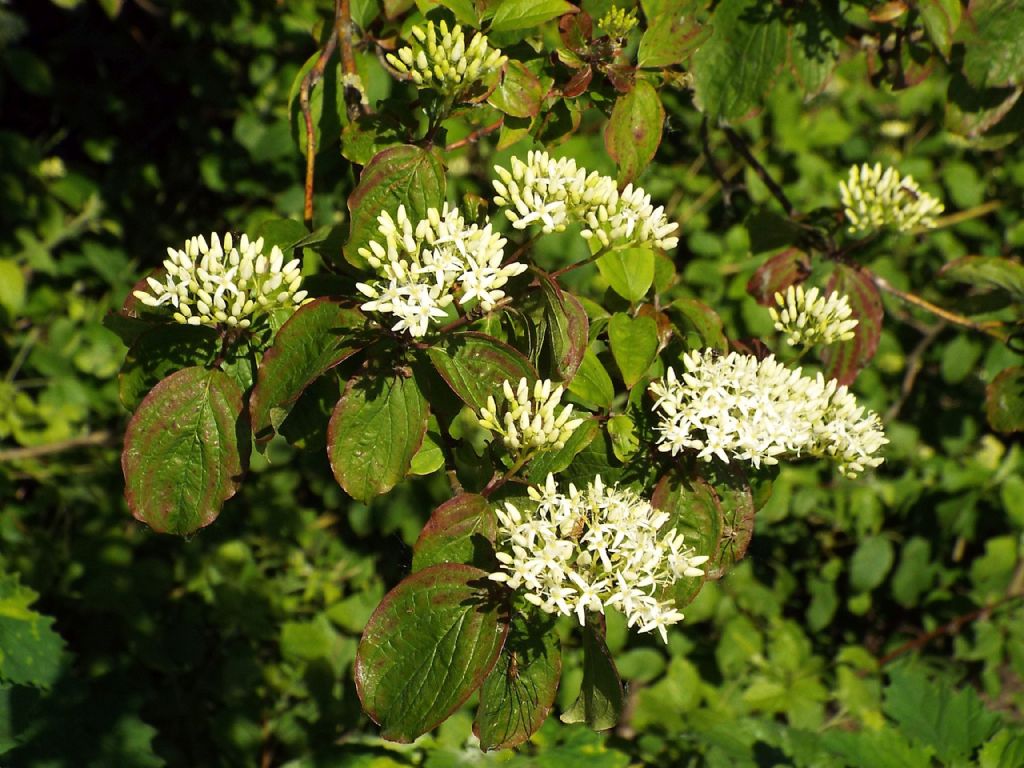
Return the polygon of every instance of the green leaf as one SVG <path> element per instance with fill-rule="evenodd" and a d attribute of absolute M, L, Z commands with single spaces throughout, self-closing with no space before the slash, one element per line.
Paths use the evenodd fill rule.
<path fill-rule="evenodd" d="M 594 419 L 586 419 L 568 438 L 562 448 L 552 451 L 545 451 L 533 459 L 528 465 L 527 478 L 534 483 L 540 483 L 544 481 L 549 473 L 557 474 L 563 471 L 572 464 L 576 456 L 586 449 L 595 439 L 601 430 L 598 424 Z"/>
<path fill-rule="evenodd" d="M 882 536 L 869 536 L 861 541 L 850 560 L 850 583 L 852 588 L 859 592 L 869 592 L 881 584 L 886 578 L 894 562 L 894 553 L 893 546 L 890 540 Z"/>
<path fill-rule="evenodd" d="M 852 310 L 851 317 L 858 320 L 858 324 L 853 331 L 854 335 L 852 339 L 835 343 L 824 350 L 823 357 L 827 364 L 826 377 L 836 379 L 840 385 L 849 385 L 855 380 L 861 368 L 873 358 L 880 340 L 884 313 L 881 297 L 873 281 L 859 270 L 840 264 L 829 283 L 828 293 L 836 292 L 847 296 Z"/>
<path fill-rule="evenodd" d="M 709 556 L 707 572 L 717 562 L 722 543 L 721 533 L 723 522 L 721 506 L 713 489 L 693 468 L 681 467 L 661 478 L 655 488 L 651 501 L 654 507 L 670 514 L 670 524 L 683 536 L 687 546 L 693 547 L 697 555 Z M 680 609 L 692 601 L 703 585 L 705 579 L 684 577 L 677 580 L 673 590 L 673 598 Z"/>
<path fill-rule="evenodd" d="M 902 549 L 900 562 L 893 576 L 892 587 L 893 598 L 904 607 L 909 608 L 916 606 L 921 596 L 930 588 L 935 576 L 935 568 L 932 564 L 931 546 L 927 539 L 915 535 L 905 543 Z"/>
<path fill-rule="evenodd" d="M 551 345 L 554 367 L 563 381 L 571 381 L 582 362 L 587 347 L 589 330 L 589 319 L 578 299 L 570 293 L 562 291 L 551 279 L 545 277 L 540 280 L 544 298 L 548 339 Z"/>
<path fill-rule="evenodd" d="M 964 43 L 963 72 L 971 84 L 977 88 L 987 88 L 1024 85 L 1024 35 L 1020 34 L 1024 26 L 1024 6 L 1017 0 L 971 0 L 966 11 L 967 18 L 959 29 L 958 40 Z"/>
<path fill-rule="evenodd" d="M 25 278 L 17 263 L 9 259 L 0 259 L 0 308 L 4 311 L 7 320 L 11 321 L 19 315 L 24 304 L 26 289 Z"/>
<path fill-rule="evenodd" d="M 436 428 L 436 420 L 432 415 L 423 443 L 411 461 L 410 470 L 411 474 L 422 476 L 432 474 L 445 466 L 445 458 L 442 443 L 442 439 Z"/>
<path fill-rule="evenodd" d="M 521 118 L 532 118 L 538 116 L 546 92 L 538 78 L 520 61 L 510 60 L 507 65 L 501 82 L 488 99 L 489 104 L 509 116 Z"/>
<path fill-rule="evenodd" d="M 857 732 L 848 732 L 833 728 L 820 736 L 821 742 L 827 750 L 843 760 L 843 764 L 859 768 L 932 768 L 931 750 L 917 745 L 913 745 L 900 733 L 889 726 L 879 730 L 864 729 Z"/>
<path fill-rule="evenodd" d="M 790 70 L 808 98 L 821 92 L 826 85 L 838 61 L 842 40 L 846 33 L 846 25 L 832 4 L 800 4 L 793 9 L 792 14 L 787 20 L 787 28 Z"/>
<path fill-rule="evenodd" d="M 632 303 L 639 301 L 646 295 L 653 281 L 655 264 L 654 253 L 648 248 L 632 248 L 612 251 L 598 259 L 596 263 L 599 271 L 615 292 Z"/>
<path fill-rule="evenodd" d="M 670 0 L 663 4 L 656 16 L 648 16 L 648 24 L 640 42 L 638 54 L 638 66 L 642 68 L 657 68 L 668 67 L 681 63 L 687 59 L 693 51 L 705 42 L 711 33 L 711 29 L 699 23 L 694 14 L 702 4 L 699 0 Z"/>
<path fill-rule="evenodd" d="M 480 702 L 473 725 L 482 750 L 511 749 L 526 741 L 546 719 L 554 701 L 561 674 L 561 658 L 558 636 L 550 616 L 535 613 L 529 616 L 518 614 L 513 621 L 504 649 L 493 669 L 481 687 Z"/>
<path fill-rule="evenodd" d="M 609 375 L 592 348 L 588 347 L 576 375 L 569 385 L 568 391 L 586 406 L 596 409 L 607 409 L 611 404 L 615 395 L 614 386 Z"/>
<path fill-rule="evenodd" d="M 619 167 L 618 180 L 620 185 L 634 181 L 650 162 L 661 142 L 665 113 L 658 93 L 650 83 L 639 79 L 631 91 L 617 98 L 604 133 L 604 143 L 609 154 Z M 651 267 L 653 280 L 653 258 Z"/>
<path fill-rule="evenodd" d="M 429 208 L 441 208 L 445 198 L 446 180 L 443 162 L 437 152 L 410 145 L 401 145 L 380 152 L 364 167 L 358 184 L 347 200 L 351 223 L 349 239 L 344 248 L 345 259 L 356 267 L 367 268 L 366 260 L 358 253 L 358 249 L 366 246 L 369 241 L 378 237 L 378 216 L 385 211 L 394 217 L 399 207 L 404 205 L 408 216 L 414 225 L 425 217 Z"/>
<path fill-rule="evenodd" d="M 711 21 L 712 35 L 692 57 L 692 69 L 696 99 L 709 119 L 737 120 L 749 116 L 760 110 L 766 96 L 775 85 L 779 71 L 786 61 L 787 30 L 779 15 L 764 14 L 762 0 L 724 0 L 717 5 Z"/>
<path fill-rule="evenodd" d="M 235 494 L 248 461 L 249 447 L 249 430 L 243 419 L 242 391 L 225 372 L 190 366 L 175 373 L 157 384 L 142 402 L 128 425 L 122 459 L 128 505 L 134 516 L 156 531 L 187 535 L 211 523 L 218 515 L 224 502 Z"/>
<path fill-rule="evenodd" d="M 994 735 L 981 749 L 978 756 L 978 762 L 979 768 L 1013 768 L 1024 764 L 1024 731 L 1004 729 Z"/>
<path fill-rule="evenodd" d="M 935 46 L 948 61 L 954 37 L 960 24 L 962 12 L 961 0 L 919 0 L 915 7 L 920 16 L 926 31 Z"/>
<path fill-rule="evenodd" d="M 478 413 L 487 403 L 488 396 L 494 396 L 501 392 L 503 382 L 508 379 L 514 387 L 524 377 L 531 386 L 537 379 L 537 374 L 529 360 L 514 348 L 483 333 L 469 332 L 449 335 L 436 345 L 426 350 L 431 362 L 438 373 L 464 403 Z"/>
<path fill-rule="evenodd" d="M 54 684 L 59 676 L 63 651 L 63 640 L 52 628 L 54 621 L 30 608 L 39 596 L 34 591 L 20 584 L 17 576 L 12 574 L 0 574 L 0 683 L 48 688 Z"/>
<path fill-rule="evenodd" d="M 751 486 L 743 470 L 736 463 L 724 464 L 715 459 L 713 462 L 700 464 L 697 470 L 712 488 L 722 511 L 721 541 L 716 556 L 704 567 L 709 579 L 719 579 L 734 565 L 744 558 L 753 535 L 755 510 Z"/>
<path fill-rule="evenodd" d="M 885 691 L 883 710 L 900 725 L 901 734 L 934 748 L 939 759 L 947 765 L 960 763 L 996 732 L 1001 722 L 997 714 L 987 709 L 973 688 L 964 687 L 954 691 L 947 683 L 931 681 L 923 669 L 903 664 L 890 670 L 890 684 Z"/>
<path fill-rule="evenodd" d="M 355 334 L 364 324 L 364 316 L 357 310 L 343 307 L 326 299 L 318 299 L 299 308 L 277 333 L 273 344 L 265 354 L 259 368 L 255 387 L 250 400 L 250 409 L 252 428 L 258 439 L 269 436 L 270 431 L 279 427 L 303 392 L 312 382 L 362 348 L 366 342 Z"/>
<path fill-rule="evenodd" d="M 610 653 L 604 639 L 594 627 L 589 624 L 583 631 L 583 677 L 581 690 L 576 702 L 559 718 L 565 723 L 585 723 L 594 730 L 605 730 L 616 726 L 621 715 L 624 701 L 623 687 Z"/>
<path fill-rule="evenodd" d="M 631 317 L 624 313 L 615 313 L 608 323 L 609 342 L 612 354 L 621 373 L 626 387 L 631 389 L 645 374 L 655 359 L 659 345 L 657 323 L 652 317 L 646 316 Z"/>
<path fill-rule="evenodd" d="M 357 376 L 350 380 L 332 415 L 328 430 L 328 455 L 335 478 L 345 491 L 356 500 L 367 501 L 390 490 L 409 473 L 412 459 L 422 444 L 428 424 L 429 412 L 427 403 L 413 378 L 395 375 L 372 377 Z"/>
<path fill-rule="evenodd" d="M 618 460 L 627 463 L 637 454 L 640 446 L 639 436 L 637 432 L 637 427 L 632 418 L 625 414 L 616 414 L 607 421 L 606 428 L 610 439 L 613 453 Z"/>
<path fill-rule="evenodd" d="M 174 372 L 190 366 L 208 366 L 213 364 L 220 350 L 220 336 L 216 329 L 206 326 L 191 326 L 174 323 L 158 326 L 140 335 L 130 348 L 126 356 L 119 379 L 119 396 L 126 409 L 133 410 L 156 384 Z"/>
<path fill-rule="evenodd" d="M 433 565 L 406 578 L 386 596 L 368 622 L 357 651 L 355 677 L 358 695 L 367 714 L 381 726 L 384 739 L 408 743 L 448 718 L 478 688 L 494 666 L 508 633 L 508 617 L 489 589 L 485 571 L 465 565 Z"/>
<path fill-rule="evenodd" d="M 986 389 L 986 416 L 991 427 L 1000 432 L 1007 433 L 1024 431 L 1024 367 L 1006 368 L 996 376 Z"/>
<path fill-rule="evenodd" d="M 497 532 L 497 519 L 486 498 L 480 495 L 464 493 L 446 502 L 434 510 L 429 519 L 421 531 L 414 548 L 412 568 L 414 572 L 443 563 L 458 563 L 482 567 L 491 566 L 492 548 Z"/>
<path fill-rule="evenodd" d="M 577 12 L 577 8 L 564 0 L 502 0 L 493 17 L 490 29 L 493 33 L 533 28 L 545 22 L 568 13 Z"/>
<path fill-rule="evenodd" d="M 715 311 L 699 300 L 686 298 L 680 298 L 669 305 L 665 310 L 678 334 L 689 350 L 699 350 L 711 348 L 723 353 L 728 352 L 729 347 L 723 331 L 722 321 Z"/>
<path fill-rule="evenodd" d="M 940 276 L 962 283 L 978 287 L 1006 291 L 1016 302 L 1024 302 L 1024 266 L 1016 262 L 998 257 L 968 256 L 946 264 L 940 272 Z"/>

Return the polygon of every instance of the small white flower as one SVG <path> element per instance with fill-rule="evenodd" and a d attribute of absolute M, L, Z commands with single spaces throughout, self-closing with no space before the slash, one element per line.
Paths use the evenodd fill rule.
<path fill-rule="evenodd" d="M 557 449 L 562 447 L 573 431 L 584 422 L 581 418 L 571 419 L 573 408 L 571 404 L 558 410 L 564 390 L 560 384 L 552 390 L 552 382 L 548 380 L 537 381 L 531 392 L 526 378 L 521 378 L 515 391 L 509 380 L 503 381 L 503 393 L 505 400 L 500 411 L 493 396 L 488 397 L 487 406 L 481 409 L 479 425 L 502 436 L 505 447 L 516 457 L 522 457 L 538 450 L 550 448 Z"/>
<path fill-rule="evenodd" d="M 278 309 L 294 309 L 304 302 L 308 292 L 299 289 L 301 285 L 301 267 L 298 258 L 285 263 L 282 251 L 275 245 L 271 251 L 269 259 L 263 253 L 264 238 L 252 241 L 244 233 L 236 246 L 230 233 L 221 237 L 212 233 L 209 245 L 203 236 L 193 237 L 186 241 L 182 250 L 168 249 L 168 258 L 162 263 L 167 275 L 163 283 L 151 277 L 147 279 L 150 291 L 134 290 L 134 296 L 147 306 L 154 307 L 170 304 L 175 310 L 173 317 L 177 323 L 196 325 L 225 325 L 233 327 L 248 328 L 256 318 Z"/>
<path fill-rule="evenodd" d="M 769 308 L 769 313 L 777 330 L 787 335 L 787 345 L 809 347 L 852 339 L 854 335 L 853 330 L 858 324 L 858 320 L 851 317 L 852 311 L 847 296 L 831 292 L 828 296 L 821 296 L 817 286 L 805 291 L 802 286 L 790 286 L 785 294 L 775 293 L 775 300 L 779 308 Z"/>
<path fill-rule="evenodd" d="M 510 278 L 526 271 L 527 265 L 516 262 L 503 265 L 505 239 L 495 232 L 489 222 L 482 228 L 467 224 L 457 210 L 445 204 L 442 209 L 429 209 L 424 219 L 415 224 L 409 219 L 404 206 L 400 206 L 394 217 L 385 211 L 378 218 L 379 237 L 358 251 L 377 272 L 381 279 L 356 284 L 356 289 L 372 300 L 361 305 L 362 310 L 393 314 L 398 320 L 391 328 L 418 338 L 425 335 L 433 322 L 449 316 L 446 310 L 453 302 L 456 285 L 461 291 L 460 306 L 476 300 L 484 311 L 489 311 L 506 295 L 501 289 Z"/>
<path fill-rule="evenodd" d="M 866 164 L 850 167 L 848 181 L 840 181 L 840 194 L 846 217 L 850 224 L 848 231 L 852 233 L 879 229 L 890 224 L 903 233 L 919 227 L 933 228 L 936 224 L 936 217 L 943 212 L 944 206 L 938 199 L 923 191 L 911 176 L 902 177 L 897 170 L 891 167 L 884 169 L 879 162 L 872 166 Z"/>
<path fill-rule="evenodd" d="M 397 54 L 387 54 L 387 61 L 398 71 L 406 75 L 420 88 L 432 88 L 446 95 L 458 98 L 466 94 L 475 83 L 501 67 L 508 60 L 499 49 L 490 47 L 486 36 L 481 33 L 475 33 L 467 46 L 462 26 L 454 25 L 450 28 L 443 19 L 437 25 L 431 20 L 424 27 L 414 26 L 411 31 L 414 39 L 409 47 L 401 48 Z"/>
<path fill-rule="evenodd" d="M 671 234 L 679 228 L 677 223 L 668 221 L 663 207 L 653 207 L 650 196 L 642 188 L 629 185 L 620 194 L 614 179 L 578 167 L 573 159 L 553 159 L 546 152 L 530 151 L 525 162 L 518 158 L 512 158 L 509 169 L 494 166 L 498 179 L 493 182 L 496 204 L 505 208 L 505 215 L 516 229 L 523 229 L 538 222 L 545 233 L 564 230 L 571 222 L 583 224 L 582 236 L 587 239 L 595 239 L 604 247 L 650 246 L 667 250 L 677 246 L 678 238 Z"/>
<path fill-rule="evenodd" d="M 548 613 L 575 616 L 582 626 L 588 613 L 602 613 L 609 607 L 619 610 L 640 633 L 657 629 L 667 643 L 667 627 L 684 619 L 673 601 L 662 596 L 679 578 L 704 576 L 698 567 L 709 559 L 683 546 L 683 536 L 674 530 L 660 532 L 670 518 L 627 489 L 604 486 L 599 475 L 582 491 L 570 484 L 567 494 L 559 491 L 550 473 L 543 488 L 529 488 L 529 497 L 539 505 L 532 515 L 507 502 L 497 511 L 500 570 L 489 575 L 490 579 L 522 592 L 524 599 Z"/>
<path fill-rule="evenodd" d="M 845 386 L 838 386 L 835 380 L 826 381 L 820 373 L 814 378 L 803 376 L 801 369 L 790 370 L 770 356 L 763 360 L 738 354 L 720 355 L 711 350 L 690 352 L 682 357 L 684 372 L 679 378 L 671 367 L 664 378 L 650 385 L 660 419 L 657 427 L 659 449 L 674 454 L 687 450 L 697 451 L 697 458 L 748 461 L 755 466 L 777 464 L 780 457 L 814 456 L 835 461 L 840 472 L 852 478 L 868 467 L 877 467 L 884 459 L 875 455 L 887 442 L 877 415 L 864 410 Z"/>

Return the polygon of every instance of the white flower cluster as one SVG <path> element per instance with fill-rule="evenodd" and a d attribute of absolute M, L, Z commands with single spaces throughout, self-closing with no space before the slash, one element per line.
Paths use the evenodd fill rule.
<path fill-rule="evenodd" d="M 802 286 L 789 286 L 785 294 L 775 293 L 775 300 L 779 309 L 769 308 L 769 313 L 775 324 L 775 329 L 787 335 L 787 344 L 791 346 L 801 345 L 807 347 L 853 339 L 853 330 L 858 324 L 858 319 L 851 318 L 852 310 L 846 295 L 831 292 L 828 296 L 821 296 L 817 286 L 805 291 Z"/>
<path fill-rule="evenodd" d="M 398 71 L 409 76 L 419 88 L 432 88 L 449 96 L 460 96 L 478 80 L 499 68 L 508 60 L 499 49 L 491 48 L 485 35 L 476 32 L 467 47 L 462 27 L 454 24 L 450 29 L 443 19 L 437 26 L 433 21 L 428 21 L 425 28 L 417 26 L 412 27 L 411 32 L 415 39 L 410 47 L 401 48 L 397 54 L 387 54 L 387 61 Z"/>
<path fill-rule="evenodd" d="M 545 152 L 530 150 L 526 162 L 512 157 L 510 170 L 496 165 L 494 170 L 500 178 L 492 183 L 497 193 L 495 202 L 506 209 L 505 214 L 516 229 L 524 229 L 534 223 L 540 223 L 545 233 L 564 230 L 569 223 L 579 222 L 585 225 L 581 235 L 587 239 L 596 238 L 602 246 L 651 246 L 667 250 L 676 246 L 679 238 L 671 234 L 679 227 L 677 223 L 668 221 L 663 207 L 653 208 L 650 197 L 642 188 L 629 185 L 620 193 L 613 178 L 578 167 L 573 159 L 553 159 Z"/>
<path fill-rule="evenodd" d="M 604 613 L 606 606 L 618 609 L 626 616 L 629 626 L 638 626 L 641 633 L 657 629 L 667 643 L 666 628 L 684 618 L 672 600 L 660 597 L 679 577 L 702 577 L 701 566 L 709 559 L 684 546 L 683 536 L 674 530 L 660 533 L 670 517 L 628 490 L 604 486 L 599 475 L 581 492 L 571 483 L 567 494 L 558 491 L 553 476 L 549 474 L 544 489 L 529 488 L 530 498 L 539 504 L 533 514 L 507 502 L 497 512 L 501 550 L 496 554 L 502 569 L 488 577 L 523 592 L 526 600 L 550 614 L 576 615 L 582 626 L 587 611 Z"/>
<path fill-rule="evenodd" d="M 699 458 L 709 461 L 715 456 L 727 463 L 732 459 L 751 462 L 755 466 L 778 463 L 779 457 L 811 456 L 835 460 L 841 473 L 853 478 L 867 467 L 877 467 L 883 459 L 874 455 L 887 442 L 877 415 L 860 407 L 848 389 L 818 374 L 815 378 L 803 376 L 801 369 L 790 370 L 770 356 L 762 361 L 740 354 L 721 355 L 711 350 L 683 355 L 684 370 L 679 379 L 670 367 L 664 379 L 652 383 L 650 389 L 656 399 L 655 410 L 660 412 L 658 448 L 674 455 L 685 449 L 696 450 Z"/>
<path fill-rule="evenodd" d="M 879 162 L 872 166 L 866 164 L 851 167 L 848 180 L 840 182 L 840 191 L 846 217 L 850 224 L 848 231 L 852 233 L 881 228 L 890 224 L 903 232 L 919 227 L 933 228 L 936 224 L 936 217 L 943 212 L 944 206 L 938 199 L 920 189 L 919 185 L 909 176 L 902 177 L 897 170 L 891 167 L 884 170 Z"/>
<path fill-rule="evenodd" d="M 378 216 L 379 232 L 384 242 L 372 241 L 358 251 L 384 279 L 355 285 L 357 289 L 371 300 L 361 305 L 362 310 L 390 313 L 399 319 L 392 327 L 392 331 L 407 331 L 413 338 L 425 335 L 431 322 L 449 315 L 444 309 L 453 303 L 452 289 L 457 285 L 461 293 L 459 305 L 476 299 L 483 310 L 489 312 L 505 294 L 501 289 L 510 278 L 527 270 L 527 265 L 516 262 L 503 265 L 505 239 L 493 231 L 489 221 L 482 229 L 475 224 L 468 226 L 457 210 L 445 204 L 441 210 L 429 209 L 426 218 L 414 225 L 401 205 L 394 218 L 386 211 Z"/>
<path fill-rule="evenodd" d="M 294 259 L 285 264 L 282 251 L 276 245 L 272 248 L 269 258 L 263 254 L 264 238 L 252 241 L 244 233 L 236 245 L 230 233 L 220 237 L 213 232 L 209 244 L 201 234 L 186 241 L 183 249 L 168 248 L 169 258 L 162 263 L 166 273 L 163 283 L 152 277 L 147 279 L 150 291 L 136 290 L 133 295 L 147 306 L 158 307 L 168 303 L 176 309 L 172 317 L 179 323 L 194 325 L 225 325 L 247 329 L 257 316 L 280 308 L 293 309 L 302 304 L 307 295 L 306 291 L 299 290 L 302 278 L 299 259 Z"/>
<path fill-rule="evenodd" d="M 538 380 L 533 387 L 532 396 L 526 378 L 522 378 L 514 391 L 509 380 L 503 381 L 503 393 L 505 398 L 504 413 L 500 415 L 494 398 L 489 395 L 486 407 L 481 410 L 479 423 L 482 427 L 502 436 L 505 447 L 515 456 L 527 455 L 537 450 L 547 448 L 559 449 L 578 426 L 583 423 L 583 418 L 571 419 L 573 407 L 570 403 L 558 411 L 564 389 L 562 385 L 552 388 L 551 380 Z"/>

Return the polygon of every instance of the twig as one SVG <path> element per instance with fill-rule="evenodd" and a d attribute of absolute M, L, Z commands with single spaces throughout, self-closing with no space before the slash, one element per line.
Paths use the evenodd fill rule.
<path fill-rule="evenodd" d="M 730 143 L 734 148 L 754 170 L 772 194 L 781 205 L 788 216 L 793 217 L 795 213 L 794 207 L 779 185 L 752 153 L 742 138 L 732 129 L 727 126 L 723 126 L 723 130 Z"/>
<path fill-rule="evenodd" d="M 306 161 L 304 197 L 304 221 L 307 228 L 313 231 L 313 206 L 315 163 L 315 135 L 310 103 L 310 92 L 323 76 L 327 64 L 337 46 L 339 24 L 336 22 L 328 39 L 325 43 L 316 62 L 303 79 L 299 95 L 301 110 L 304 118 L 306 133 Z M 336 20 L 341 14 L 341 4 L 347 5 L 347 0 L 336 0 Z"/>
<path fill-rule="evenodd" d="M 946 326 L 946 321 L 940 321 L 930 328 L 907 357 L 905 374 L 901 386 L 899 397 L 888 410 L 884 418 L 887 423 L 892 421 L 897 417 L 912 391 L 917 377 L 923 366 L 923 355 Z"/>
<path fill-rule="evenodd" d="M 445 146 L 446 151 L 450 151 L 464 147 L 470 144 L 476 143 L 481 138 L 499 129 L 503 126 L 504 116 L 500 116 L 495 122 L 473 131 L 463 138 Z"/>
<path fill-rule="evenodd" d="M 708 121 L 706 117 L 701 120 L 699 135 L 702 147 L 702 157 L 705 158 L 714 178 L 719 184 L 721 188 L 724 203 L 726 207 L 731 207 L 732 188 L 729 180 L 723 174 L 721 168 L 715 160 L 710 145 L 708 126 Z"/>
<path fill-rule="evenodd" d="M 471 313 L 460 317 L 439 329 L 438 333 L 442 335 L 488 316 L 507 306 L 512 303 L 512 297 L 506 297 L 495 303 L 491 310 L 478 316 Z"/>
<path fill-rule="evenodd" d="M 931 313 L 948 322 L 983 333 L 1004 343 L 1008 342 L 1007 337 L 994 328 L 986 324 L 978 323 L 967 317 L 938 306 L 915 294 L 910 293 L 897 288 L 883 278 L 875 274 L 866 268 L 862 268 L 862 272 L 881 290 L 894 296 L 907 303 Z"/>
<path fill-rule="evenodd" d="M 1024 579 L 1024 560 L 1018 564 L 1006 595 L 993 603 L 957 617 L 936 629 L 923 633 L 917 637 L 901 645 L 878 659 L 878 666 L 882 667 L 908 652 L 921 649 L 931 641 L 944 635 L 950 635 L 958 633 L 963 626 L 979 619 L 986 618 L 998 608 L 1024 596 L 1021 590 Z"/>
<path fill-rule="evenodd" d="M 111 446 L 116 443 L 117 437 L 110 431 L 102 430 L 66 440 L 41 445 L 16 448 L 0 451 L 0 463 L 6 463 L 43 457 L 56 454 L 83 447 Z"/>
<path fill-rule="evenodd" d="M 998 200 L 992 200 L 964 211 L 960 211 L 937 219 L 935 223 L 935 228 L 945 228 L 953 226 L 962 222 L 978 218 L 998 209 L 1003 205 L 1002 201 Z M 915 230 L 915 233 L 927 233 L 931 229 L 922 227 Z"/>
<path fill-rule="evenodd" d="M 354 83 L 358 81 L 358 73 L 354 56 L 352 40 L 352 25 L 350 0 L 342 0 L 336 2 L 335 25 L 335 31 L 340 37 L 342 70 L 347 77 L 344 81 L 344 94 L 349 121 L 356 120 L 361 111 L 367 111 L 363 102 L 363 94 Z"/>

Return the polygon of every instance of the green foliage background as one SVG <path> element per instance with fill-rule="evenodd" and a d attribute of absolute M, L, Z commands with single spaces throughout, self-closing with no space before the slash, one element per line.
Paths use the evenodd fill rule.
<path fill-rule="evenodd" d="M 155 535 L 131 519 L 123 501 L 117 442 L 127 415 L 118 402 L 116 376 L 126 349 L 101 322 L 170 245 L 200 231 L 256 231 L 268 218 L 302 219 L 303 156 L 290 91 L 303 63 L 314 53 L 331 4 L 314 0 L 150 2 L 36 0 L 0 7 L 0 499 L 0 766 L 453 766 L 501 763 L 544 766 L 707 765 L 1024 765 L 1024 611 L 1024 460 L 1018 438 L 990 431 L 984 413 L 985 384 L 1021 357 L 1012 348 L 889 300 L 879 352 L 854 387 L 868 406 L 888 415 L 886 464 L 853 483 L 814 466 L 786 466 L 761 512 L 749 556 L 721 581 L 707 584 L 665 646 L 610 619 L 607 639 L 630 689 L 626 720 L 605 735 L 550 720 L 520 753 L 481 754 L 470 742 L 470 707 L 410 747 L 385 744 L 361 711 L 350 673 L 359 635 L 374 606 L 409 569 L 412 545 L 430 509 L 447 496 L 437 477 L 406 485 L 369 506 L 349 501 L 333 481 L 322 452 L 302 453 L 275 441 L 215 525 L 188 541 Z M 755 151 L 801 211 L 837 204 L 837 182 L 853 162 L 897 163 L 957 212 L 997 203 L 927 237 L 895 240 L 868 265 L 892 283 L 944 305 L 1005 312 L 1007 303 L 937 279 L 940 266 L 963 255 L 1013 256 L 1024 242 L 1024 156 L 1012 116 L 981 140 L 964 139 L 949 131 L 950 76 L 938 66 L 913 87 L 895 91 L 861 54 L 847 53 L 819 96 L 806 100 L 793 79 L 761 85 L 764 111 L 741 125 Z M 657 157 L 640 180 L 683 226 L 675 264 L 690 291 L 720 311 L 731 339 L 771 334 L 766 313 L 746 294 L 746 283 L 771 249 L 771 194 L 720 133 L 712 130 L 706 154 L 689 90 L 665 91 L 668 122 Z M 337 149 L 341 125 L 325 85 L 319 123 L 317 224 L 343 223 L 355 172 Z M 559 148 L 589 168 L 615 172 L 602 141 L 600 116 L 587 112 L 580 130 Z M 448 157 L 451 184 L 460 192 L 483 190 L 471 168 L 495 162 L 493 145 L 481 141 Z M 582 674 L 578 649 L 567 654 L 559 712 L 571 705 Z M 367 82 L 373 98 L 384 98 L 393 85 L 384 77 Z M 579 277 L 600 291 L 602 277 L 592 269 Z M 904 388 L 906 366 L 921 366 L 912 388 Z"/>

